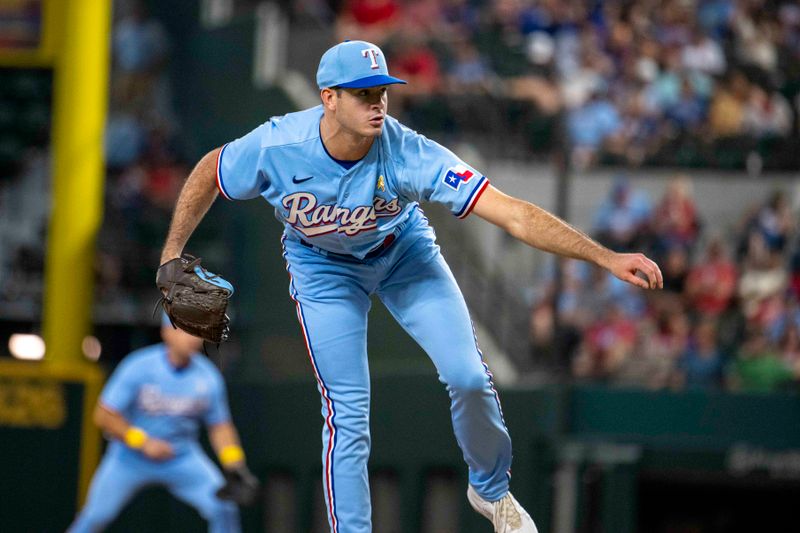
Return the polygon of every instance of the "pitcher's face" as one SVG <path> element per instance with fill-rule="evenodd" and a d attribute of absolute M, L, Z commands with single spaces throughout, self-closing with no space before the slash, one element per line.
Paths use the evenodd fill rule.
<path fill-rule="evenodd" d="M 366 137 L 378 137 L 382 132 L 388 106 L 388 89 L 386 85 L 366 88 L 344 88 L 336 90 L 330 104 L 333 108 L 335 118 L 342 128 L 354 134 Z"/>

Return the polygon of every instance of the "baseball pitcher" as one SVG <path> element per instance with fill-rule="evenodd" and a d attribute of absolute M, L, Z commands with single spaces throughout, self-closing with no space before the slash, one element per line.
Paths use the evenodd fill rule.
<path fill-rule="evenodd" d="M 508 491 L 512 450 L 499 399 L 477 343 L 465 301 L 435 241 L 435 235 L 418 203 L 435 202 L 445 205 L 455 217 L 464 218 L 473 212 L 535 248 L 596 263 L 623 280 L 645 288 L 660 288 L 663 279 L 656 264 L 641 254 L 617 254 L 603 247 L 579 231 L 535 205 L 505 195 L 490 184 L 489 179 L 442 146 L 409 129 L 388 115 L 388 87 L 405 81 L 389 76 L 385 55 L 376 45 L 362 41 L 346 41 L 331 48 L 322 56 L 316 76 L 322 105 L 271 119 L 244 136 L 208 153 L 188 177 L 177 203 L 161 259 L 162 269 L 180 258 L 187 240 L 219 193 L 231 201 L 263 197 L 284 225 L 283 250 L 298 318 L 321 399 L 323 484 L 330 528 L 333 533 L 366 533 L 372 530 L 367 467 L 370 445 L 369 422 L 370 387 L 366 340 L 370 295 L 377 294 L 399 323 L 429 355 L 450 395 L 453 430 L 469 470 L 468 498 L 473 508 L 490 520 L 496 532 L 537 532 L 533 520 Z"/>

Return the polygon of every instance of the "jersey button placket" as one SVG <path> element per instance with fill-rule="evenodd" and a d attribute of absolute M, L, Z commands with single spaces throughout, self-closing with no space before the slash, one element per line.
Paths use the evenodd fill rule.
<path fill-rule="evenodd" d="M 350 171 L 349 170 L 341 176 L 339 190 L 339 199 L 340 207 L 345 208 L 349 208 L 347 201 L 350 196 L 350 191 L 349 191 L 351 179 Z M 338 232 L 338 237 L 341 245 L 344 250 L 350 251 L 350 239 L 345 232 Z M 342 225 L 342 217 L 337 217 L 337 224 L 340 228 Z"/>
<path fill-rule="evenodd" d="M 339 179 L 339 189 L 336 200 L 337 207 L 342 208 L 346 208 L 347 199 L 351 196 L 347 189 L 349 181 L 346 171 Z M 343 249 L 347 250 L 347 236 L 341 231 L 342 223 L 342 217 L 338 216 L 336 219 L 336 225 L 340 230 L 335 234 L 338 240 Z"/>
<path fill-rule="evenodd" d="M 343 196 L 344 200 L 349 198 L 349 189 L 351 178 L 351 176 L 348 172 L 343 178 L 343 182 L 345 190 Z"/>

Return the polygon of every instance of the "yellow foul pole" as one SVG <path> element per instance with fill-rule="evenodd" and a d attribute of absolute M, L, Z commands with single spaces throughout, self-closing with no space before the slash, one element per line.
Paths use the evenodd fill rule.
<path fill-rule="evenodd" d="M 47 361 L 66 364 L 79 364 L 83 362 L 81 343 L 90 330 L 91 310 L 93 295 L 93 268 L 96 235 L 102 219 L 102 203 L 104 183 L 103 137 L 108 97 L 111 0 L 64 0 L 60 7 L 63 21 L 61 45 L 55 55 L 52 143 L 53 168 L 52 209 L 49 227 L 46 264 L 43 327 Z"/>

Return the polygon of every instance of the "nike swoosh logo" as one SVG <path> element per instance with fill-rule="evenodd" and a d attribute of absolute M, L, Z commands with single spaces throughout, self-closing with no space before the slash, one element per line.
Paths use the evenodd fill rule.
<path fill-rule="evenodd" d="M 301 178 L 299 179 L 295 176 L 293 176 L 292 179 L 293 183 L 298 184 L 305 182 L 309 180 L 313 179 L 314 176 L 309 176 L 305 178 Z"/>

